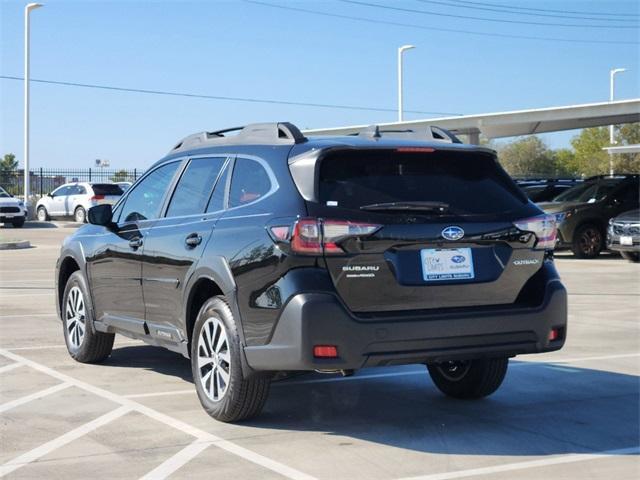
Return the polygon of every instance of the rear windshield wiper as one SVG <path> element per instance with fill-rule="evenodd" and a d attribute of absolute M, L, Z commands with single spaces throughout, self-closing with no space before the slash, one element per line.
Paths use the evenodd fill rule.
<path fill-rule="evenodd" d="M 444 202 L 430 201 L 404 201 L 402 202 L 397 202 L 377 203 L 361 206 L 359 209 L 369 211 L 422 211 L 444 213 L 448 211 L 450 207 L 450 205 Z"/>

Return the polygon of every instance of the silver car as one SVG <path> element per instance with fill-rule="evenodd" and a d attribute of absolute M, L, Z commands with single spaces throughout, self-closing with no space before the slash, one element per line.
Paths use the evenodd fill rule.
<path fill-rule="evenodd" d="M 88 210 L 92 207 L 101 204 L 114 204 L 120 197 L 123 193 L 122 189 L 116 184 L 110 183 L 69 183 L 61 186 L 38 201 L 36 207 L 36 213 L 38 221 L 46 221 L 53 217 L 73 217 L 76 222 L 81 223 L 86 222 L 87 214 Z"/>
<path fill-rule="evenodd" d="M 0 188 L 0 223 L 5 223 L 3 224 L 11 223 L 14 227 L 19 228 L 23 226 L 26 218 L 26 209 L 23 201 L 19 199 L 15 198 L 1 187 Z"/>

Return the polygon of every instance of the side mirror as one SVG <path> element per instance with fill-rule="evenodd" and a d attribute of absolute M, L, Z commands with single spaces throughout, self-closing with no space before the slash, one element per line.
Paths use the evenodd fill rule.
<path fill-rule="evenodd" d="M 48 193 L 47 196 L 51 198 L 55 197 L 54 196 L 52 193 Z"/>
<path fill-rule="evenodd" d="M 114 223 L 112 221 L 113 215 L 112 208 L 110 204 L 102 204 L 90 208 L 88 212 L 88 219 L 89 223 L 96 225 L 105 226 L 110 226 Z"/>

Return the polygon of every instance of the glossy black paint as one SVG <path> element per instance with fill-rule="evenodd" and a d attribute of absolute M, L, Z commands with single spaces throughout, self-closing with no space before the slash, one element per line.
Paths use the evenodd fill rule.
<path fill-rule="evenodd" d="M 273 225 L 292 225 L 299 217 L 324 216 L 320 208 L 306 201 L 294 182 L 290 168 L 291 157 L 329 148 L 388 148 L 417 142 L 387 140 L 376 143 L 357 138 L 346 138 L 310 140 L 303 144 L 270 146 L 252 145 L 209 147 L 168 156 L 151 167 L 113 208 L 113 223 L 98 220 L 81 228 L 63 243 L 56 276 L 58 289 L 63 288 L 64 264 L 71 259 L 86 276 L 93 300 L 95 329 L 117 332 L 189 355 L 189 334 L 193 320 L 192 303 L 197 301 L 199 285 L 215 285 L 206 291 L 211 295 L 224 294 L 241 326 L 242 343 L 246 348 L 270 346 L 284 311 L 293 311 L 301 296 L 320 294 L 330 297 L 352 321 L 367 323 L 375 320 L 375 312 L 395 312 L 390 324 L 404 318 L 402 332 L 410 332 L 414 311 L 428 309 L 439 313 L 455 312 L 455 308 L 509 304 L 515 309 L 528 281 L 542 267 L 544 252 L 532 250 L 533 239 L 513 232 L 512 220 L 541 213 L 533 204 L 523 204 L 523 210 L 499 221 L 470 222 L 463 224 L 469 235 L 459 246 L 472 247 L 481 276 L 472 283 L 459 282 L 447 285 L 424 285 L 412 264 L 420 248 L 444 245 L 438 234 L 450 221 L 434 221 L 418 217 L 364 212 L 357 214 L 355 220 L 385 223 L 385 227 L 368 240 L 344 242 L 346 254 L 338 257 L 291 255 L 286 246 L 276 243 L 267 229 Z M 266 166 L 273 176 L 274 189 L 258 201 L 232 208 L 224 201 L 218 210 L 178 217 L 165 217 L 167 206 L 180 176 L 191 158 L 227 157 L 229 172 L 238 158 L 254 159 Z M 118 218 L 122 204 L 151 171 L 171 161 L 180 161 L 180 166 L 166 192 L 158 218 L 124 221 Z M 380 263 L 382 271 L 375 288 L 348 282 L 341 276 L 341 266 L 372 261 Z M 230 177 L 221 174 L 215 187 L 228 196 Z M 544 339 L 537 339 L 525 351 L 541 351 L 551 349 Z M 517 268 L 511 262 L 521 258 L 537 261 Z M 453 145 L 445 147 L 473 152 L 476 147 Z M 547 327 L 546 323 L 531 330 L 539 333 Z M 315 368 L 306 360 L 298 368 Z M 251 367 L 258 370 L 268 368 L 252 362 Z M 315 311 L 314 318 L 322 318 L 322 312 Z M 323 327 L 316 323 L 313 332 Z M 490 344 L 483 352 L 491 352 Z M 454 331 L 442 335 L 456 335 Z"/>

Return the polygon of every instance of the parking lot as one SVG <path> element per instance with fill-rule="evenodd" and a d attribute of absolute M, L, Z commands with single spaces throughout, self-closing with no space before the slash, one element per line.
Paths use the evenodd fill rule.
<path fill-rule="evenodd" d="M 556 353 L 514 358 L 503 387 L 493 396 L 478 402 L 453 401 L 442 396 L 433 386 L 424 367 L 414 366 L 362 370 L 351 377 L 311 374 L 274 383 L 265 410 L 259 418 L 236 425 L 217 423 L 202 410 L 193 388 L 189 361 L 182 356 L 118 336 L 112 356 L 102 365 L 76 364 L 67 354 L 54 306 L 53 271 L 61 241 L 73 228 L 59 224 L 27 224 L 23 230 L 2 229 L 3 235 L 31 240 L 31 249 L 0 252 L 0 475 L 9 478 L 196 478 L 407 479 L 436 480 L 467 478 L 542 478 L 637 479 L 640 474 L 640 321 L 640 266 L 606 254 L 595 260 L 577 260 L 567 254 L 559 254 L 557 263 L 569 293 L 569 330 L 566 348 Z"/>

